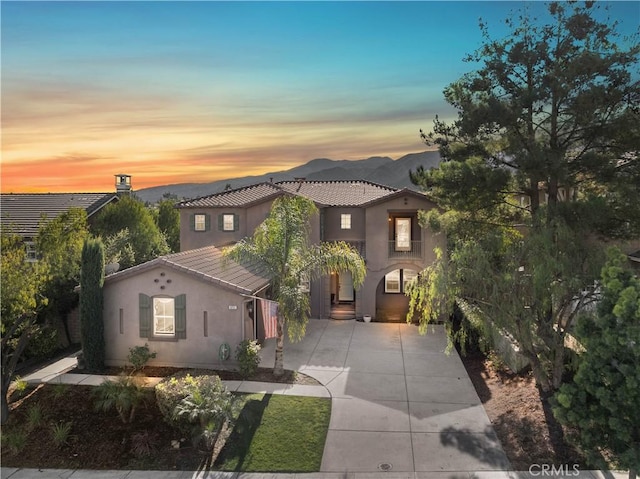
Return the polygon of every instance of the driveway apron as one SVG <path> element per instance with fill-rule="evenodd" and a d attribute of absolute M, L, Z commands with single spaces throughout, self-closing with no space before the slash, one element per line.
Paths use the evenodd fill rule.
<path fill-rule="evenodd" d="M 417 326 L 400 323 L 365 323 L 354 321 L 310 320 L 304 340 L 297 343 L 286 342 L 284 352 L 285 368 L 297 370 L 315 378 L 327 387 L 332 397 L 332 414 L 321 467 L 322 472 L 434 472 L 496 471 L 509 469 L 508 461 L 457 352 L 445 353 L 446 339 L 444 328 L 440 325 L 430 326 L 426 335 L 420 335 Z M 267 340 L 261 353 L 263 366 L 270 366 L 274 357 L 275 340 Z"/>

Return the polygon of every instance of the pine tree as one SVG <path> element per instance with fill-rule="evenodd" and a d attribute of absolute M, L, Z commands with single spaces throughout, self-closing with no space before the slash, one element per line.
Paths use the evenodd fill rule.
<path fill-rule="evenodd" d="M 564 384 L 555 396 L 557 404 L 553 411 L 561 423 L 572 427 L 577 432 L 572 438 L 596 464 L 607 467 L 601 463 L 603 454 L 614 466 L 630 470 L 630 478 L 635 477 L 635 473 L 640 467 L 640 373 L 640 280 L 624 267 L 627 260 L 619 251 L 610 254 L 609 261 L 602 271 L 603 300 L 599 303 L 596 316 L 584 318 L 578 322 L 577 337 L 585 349 L 572 383 Z"/>

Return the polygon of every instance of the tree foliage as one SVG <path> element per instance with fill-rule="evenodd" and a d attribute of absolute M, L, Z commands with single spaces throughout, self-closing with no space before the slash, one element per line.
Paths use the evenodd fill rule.
<path fill-rule="evenodd" d="M 180 216 L 179 212 L 175 207 L 176 200 L 164 199 L 158 204 L 158 214 L 157 221 L 158 227 L 165 237 L 169 248 L 172 252 L 178 252 L 180 249 Z"/>
<path fill-rule="evenodd" d="M 274 375 L 283 374 L 284 327 L 287 326 L 290 340 L 299 340 L 304 336 L 310 313 L 310 302 L 309 295 L 300 289 L 302 278 L 312 280 L 333 272 L 350 271 L 356 287 L 363 283 L 366 272 L 366 267 L 364 261 L 356 250 L 345 242 L 310 244 L 311 218 L 319 212 L 313 202 L 303 197 L 282 197 L 276 199 L 266 220 L 257 228 L 252 237 L 243 240 L 225 251 L 225 256 L 241 262 L 251 262 L 263 268 L 271 279 L 271 296 L 278 304 L 278 323 Z"/>
<path fill-rule="evenodd" d="M 113 252 L 114 257 L 109 259 L 120 263 L 120 268 L 125 268 L 148 261 L 169 252 L 166 240 L 159 228 L 150 210 L 146 208 L 142 202 L 130 196 L 122 196 L 118 202 L 107 205 L 97 217 L 94 226 L 94 233 L 104 238 L 106 243 L 114 243 L 123 249 Z M 121 240 L 124 235 L 125 241 Z"/>
<path fill-rule="evenodd" d="M 85 241 L 82 252 L 80 304 L 80 318 L 81 340 L 84 361 L 87 369 L 94 371 L 100 371 L 104 369 L 105 349 L 104 337 L 103 306 L 104 262 L 104 247 L 100 239 L 89 238 Z"/>
<path fill-rule="evenodd" d="M 487 25 L 481 24 L 484 40 L 480 48 L 466 59 L 481 66 L 445 88 L 445 99 L 458 110 L 458 118 L 449 125 L 436 117 L 432 133 L 422 133 L 426 143 L 438 146 L 444 161 L 438 169 L 412 171 L 411 178 L 443 209 L 420 215 L 422 223 L 447 233 L 449 251 L 427 270 L 410 291 L 412 308 L 423 312 L 423 323 L 450 311 L 455 302 L 480 325 L 493 324 L 511 334 L 531 361 L 537 381 L 544 390 L 556 389 L 561 382 L 565 335 L 577 313 L 593 298 L 593 284 L 602 260 L 597 253 L 597 237 L 628 238 L 640 235 L 640 203 L 629 199 L 640 196 L 640 132 L 638 68 L 640 49 L 637 38 L 619 39 L 612 23 L 598 21 L 593 3 L 552 3 L 548 5 L 551 23 L 540 24 L 524 10 L 506 22 L 512 34 L 501 40 L 490 39 Z"/>
<path fill-rule="evenodd" d="M 49 269 L 47 264 L 43 262 L 26 262 L 25 246 L 21 237 L 2 230 L 1 236 L 1 262 L 2 286 L 0 290 L 0 317 L 2 369 L 1 399 L 2 403 L 1 418 L 0 422 L 4 424 L 8 418 L 9 412 L 7 397 L 10 384 L 17 364 L 32 337 L 38 333 L 39 329 L 36 323 L 37 314 L 46 306 L 47 299 L 42 293 L 49 276 Z"/>
<path fill-rule="evenodd" d="M 586 315 L 580 319 L 576 332 L 577 338 L 585 349 L 580 356 L 578 368 L 572 382 L 562 386 L 556 395 L 556 405 L 554 413 L 560 421 L 576 432 L 572 438 L 596 464 L 605 468 L 612 466 L 623 469 L 640 470 L 640 362 L 640 281 L 626 266 L 627 258 L 617 250 L 613 250 L 606 265 L 602 270 L 602 299 L 598 305 L 596 314 Z M 608 456 L 613 464 L 602 464 L 602 456 Z"/>
<path fill-rule="evenodd" d="M 65 327 L 67 341 L 71 342 L 67 324 L 67 314 L 78 305 L 78 293 L 73 290 L 80 283 L 80 272 L 81 254 L 84 242 L 89 235 L 86 210 L 79 208 L 71 208 L 54 219 L 41 225 L 35 242 L 40 260 L 49 266 L 51 274 L 43 293 L 48 299 L 48 303 L 42 312 L 40 322 L 50 324 L 59 319 Z"/>

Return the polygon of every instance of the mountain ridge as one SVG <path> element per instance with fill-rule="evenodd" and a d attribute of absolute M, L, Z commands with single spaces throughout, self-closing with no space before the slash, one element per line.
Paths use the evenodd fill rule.
<path fill-rule="evenodd" d="M 154 203 L 162 199 L 163 195 L 168 194 L 176 195 L 180 199 L 191 199 L 209 195 L 224 191 L 226 187 L 237 188 L 263 182 L 289 181 L 298 178 L 305 178 L 311 181 L 364 180 L 396 188 L 405 188 L 418 189 L 410 182 L 409 171 L 414 170 L 419 166 L 429 169 L 438 166 L 441 160 L 438 151 L 426 151 L 405 155 L 395 160 L 389 157 L 377 156 L 359 160 L 334 160 L 326 158 L 317 158 L 287 170 L 266 173 L 262 175 L 255 175 L 216 181 L 207 183 L 182 183 L 156 186 L 135 191 L 136 196 L 147 202 Z"/>

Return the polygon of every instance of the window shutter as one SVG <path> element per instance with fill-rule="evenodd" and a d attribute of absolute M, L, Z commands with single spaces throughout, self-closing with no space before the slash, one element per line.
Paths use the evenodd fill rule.
<path fill-rule="evenodd" d="M 224 216 L 223 214 L 219 214 L 218 217 L 218 229 L 219 231 L 223 231 L 224 229 Z"/>
<path fill-rule="evenodd" d="M 174 297 L 175 311 L 175 319 L 176 335 L 176 339 L 186 339 L 186 294 L 182 294 Z"/>
<path fill-rule="evenodd" d="M 210 231 L 211 225 L 210 226 L 211 221 L 210 220 L 210 216 L 209 214 L 205 214 L 205 232 L 208 231 Z"/>
<path fill-rule="evenodd" d="M 191 231 L 195 231 L 195 214 L 193 213 L 189 215 L 189 226 Z"/>
<path fill-rule="evenodd" d="M 139 296 L 139 330 L 141 338 L 149 338 L 151 335 L 151 331 L 153 315 L 152 304 L 152 298 L 144 294 L 140 293 Z"/>
<path fill-rule="evenodd" d="M 239 230 L 239 221 L 240 217 L 239 214 L 234 214 L 234 226 L 233 230 L 234 232 Z"/>

